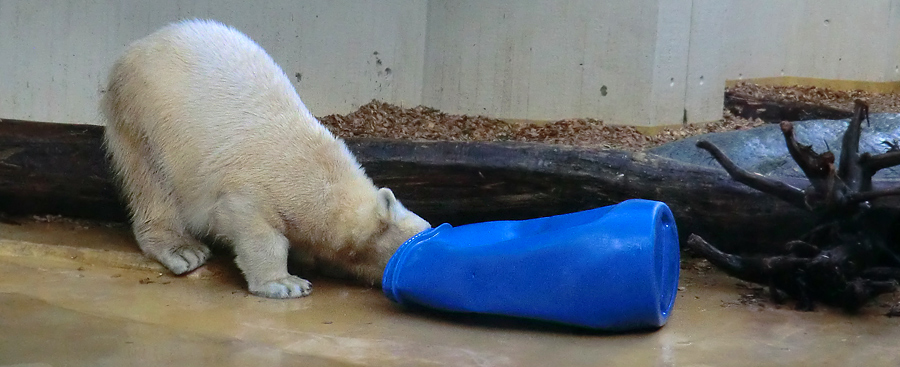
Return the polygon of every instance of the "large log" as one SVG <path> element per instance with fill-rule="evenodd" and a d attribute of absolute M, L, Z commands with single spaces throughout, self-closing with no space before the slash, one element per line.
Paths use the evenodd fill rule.
<path fill-rule="evenodd" d="M 674 213 L 683 239 L 693 231 L 715 242 L 732 245 L 725 250 L 747 251 L 764 250 L 769 244 L 782 242 L 808 230 L 812 222 L 805 212 L 734 182 L 721 170 L 695 166 L 649 154 L 552 145 L 499 142 L 426 142 L 362 139 L 347 139 L 348 145 L 377 184 L 392 188 L 405 205 L 433 223 L 448 222 L 455 225 L 489 220 L 520 219 L 571 212 L 611 204 L 634 197 L 667 202 Z M 56 214 L 74 217 L 119 221 L 126 220 L 124 207 L 118 197 L 101 144 L 103 127 L 2 120 L 0 124 L 0 212 L 13 215 Z M 795 185 L 805 185 L 805 180 L 783 179 Z"/>
<path fill-rule="evenodd" d="M 852 118 L 852 111 L 839 109 L 819 104 L 791 101 L 774 98 L 769 99 L 756 97 L 738 92 L 725 91 L 724 107 L 736 116 L 751 119 L 758 118 L 769 123 L 779 123 L 783 121 L 800 121 L 820 119 L 829 119 L 838 120 Z"/>
<path fill-rule="evenodd" d="M 106 220 L 125 220 L 125 211 L 119 200 L 112 182 L 102 145 L 103 126 L 42 123 L 3 119 L 0 123 L 0 212 L 14 215 L 37 214 L 59 214 L 73 217 Z"/>

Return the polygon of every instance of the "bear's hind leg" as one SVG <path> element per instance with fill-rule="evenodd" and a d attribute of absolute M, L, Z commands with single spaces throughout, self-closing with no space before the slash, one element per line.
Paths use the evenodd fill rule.
<path fill-rule="evenodd" d="M 140 221 L 135 217 L 134 232 L 138 243 L 144 253 L 154 258 L 175 274 L 183 274 L 191 271 L 203 265 L 210 256 L 210 251 L 208 247 L 182 229 L 172 220 L 160 218 L 144 221 Z"/>
<path fill-rule="evenodd" d="M 210 256 L 210 249 L 185 230 L 185 225 L 181 219 L 165 178 L 160 169 L 153 169 L 150 157 L 145 146 L 140 143 L 136 133 L 121 124 L 110 124 L 105 135 L 106 143 L 132 213 L 132 228 L 137 241 L 143 252 L 161 263 L 175 274 L 182 274 L 202 266 Z"/>

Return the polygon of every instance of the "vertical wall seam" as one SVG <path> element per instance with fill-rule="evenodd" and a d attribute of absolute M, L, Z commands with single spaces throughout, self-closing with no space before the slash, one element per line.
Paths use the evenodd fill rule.
<path fill-rule="evenodd" d="M 431 0 L 426 0 L 425 11 L 424 30 L 424 34 L 421 45 L 422 55 L 421 64 L 419 65 L 421 81 L 419 89 L 419 98 L 418 105 L 426 105 L 426 87 L 428 80 L 426 76 L 427 70 L 426 66 L 429 62 L 428 58 L 429 54 L 429 44 L 430 28 L 432 12 L 432 4 L 435 2 Z"/>
<path fill-rule="evenodd" d="M 897 76 L 892 73 L 897 64 L 898 60 L 895 60 L 893 56 L 896 56 L 898 41 L 898 36 L 897 31 L 895 28 L 895 21 L 894 12 L 895 6 L 898 0 L 889 0 L 889 8 L 887 14 L 887 22 L 886 26 L 889 33 L 888 36 L 888 46 L 884 50 L 885 53 L 884 58 L 885 65 L 883 71 L 884 72 L 882 81 L 885 82 L 897 81 Z"/>
<path fill-rule="evenodd" d="M 689 86 L 691 74 L 690 75 L 692 57 L 691 57 L 693 38 L 693 33 L 695 28 L 694 3 L 695 0 L 691 0 L 690 3 L 688 37 L 685 70 L 685 81 L 683 87 L 683 94 L 682 103 L 684 114 L 682 124 L 688 124 L 688 102 Z"/>

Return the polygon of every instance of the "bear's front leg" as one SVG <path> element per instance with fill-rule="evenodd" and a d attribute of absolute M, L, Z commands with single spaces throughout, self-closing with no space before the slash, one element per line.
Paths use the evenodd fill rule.
<path fill-rule="evenodd" d="M 233 247 L 236 257 L 235 262 L 243 273 L 252 294 L 270 298 L 297 298 L 310 294 L 312 288 L 309 281 L 288 273 L 287 268 L 289 242 L 286 237 L 266 221 L 262 215 L 253 208 L 252 202 L 238 197 L 230 197 L 219 201 L 213 217 L 213 231 L 226 237 Z"/>

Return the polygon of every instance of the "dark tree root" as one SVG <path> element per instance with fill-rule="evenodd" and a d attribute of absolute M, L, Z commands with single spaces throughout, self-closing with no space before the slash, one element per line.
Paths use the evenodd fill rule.
<path fill-rule="evenodd" d="M 803 254 L 794 254 L 767 256 L 741 256 L 723 253 L 697 235 L 692 234 L 687 243 L 690 248 L 730 275 L 743 280 L 769 286 L 774 298 L 782 292 L 797 301 L 797 309 L 809 311 L 814 309 L 815 300 L 851 311 L 857 310 L 872 298 L 881 294 L 894 291 L 900 276 L 900 269 L 880 267 L 858 271 L 850 259 L 854 256 L 852 246 L 848 244 L 821 251 L 814 256 L 808 257 Z"/>
<path fill-rule="evenodd" d="M 863 120 L 868 120 L 868 105 L 857 99 L 852 119 L 843 138 L 841 155 L 837 160 L 832 152 L 817 153 L 809 146 L 796 142 L 791 122 L 781 122 L 781 128 L 789 152 L 809 180 L 810 187 L 801 189 L 738 167 L 715 144 L 700 140 L 696 146 L 709 152 L 734 180 L 760 191 L 775 196 L 818 217 L 819 225 L 796 240 L 786 243 L 777 254 L 761 256 L 741 256 L 722 252 L 696 234 L 689 236 L 688 247 L 728 274 L 743 280 L 769 286 L 773 299 L 793 298 L 799 310 L 814 310 L 816 301 L 835 306 L 850 312 L 857 310 L 878 295 L 894 291 L 900 278 L 900 208 L 873 207 L 870 202 L 881 197 L 900 195 L 900 188 L 872 191 L 872 177 L 878 170 L 900 164 L 900 146 L 895 142 L 885 142 L 890 148 L 886 153 L 874 155 L 867 153 L 860 154 L 858 149 Z"/>

